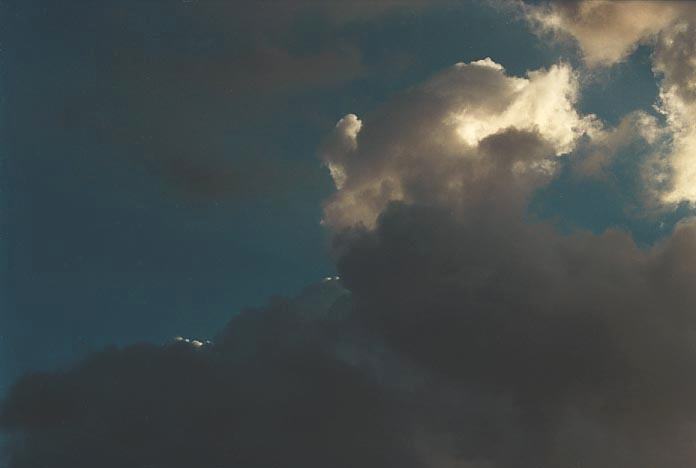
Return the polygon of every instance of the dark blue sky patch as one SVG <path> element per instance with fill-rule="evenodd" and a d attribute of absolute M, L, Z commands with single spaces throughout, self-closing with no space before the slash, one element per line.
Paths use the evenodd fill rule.
<path fill-rule="evenodd" d="M 641 173 L 641 167 L 654 149 L 643 142 L 635 142 L 620 149 L 612 161 L 601 174 L 588 176 L 579 173 L 573 168 L 574 158 L 583 158 L 582 148 L 562 160 L 558 176 L 547 186 L 542 188 L 536 192 L 529 206 L 530 216 L 552 221 L 563 232 L 572 232 L 579 229 L 584 229 L 598 234 L 612 228 L 617 228 L 629 232 L 640 246 L 648 247 L 671 233 L 676 223 L 694 211 L 685 203 L 671 209 L 661 210 L 650 206 L 650 201 L 646 196 L 647 190 L 646 181 Z"/>
<path fill-rule="evenodd" d="M 659 115 L 651 109 L 657 102 L 659 89 L 651 66 L 651 48 L 647 46 L 641 46 L 624 62 L 616 64 L 609 68 L 590 71 L 588 76 L 584 78 L 580 102 L 577 109 L 583 113 L 594 113 L 609 125 L 617 125 L 622 117 L 633 110 L 643 110 Z"/>

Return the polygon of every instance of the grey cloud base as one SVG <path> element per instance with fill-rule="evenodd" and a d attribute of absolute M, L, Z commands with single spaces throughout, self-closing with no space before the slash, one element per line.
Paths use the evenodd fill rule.
<path fill-rule="evenodd" d="M 373 466 L 410 465 L 398 440 L 400 426 L 385 392 L 360 368 L 335 358 L 333 341 L 349 333 L 350 327 L 339 315 L 346 292 L 335 284 L 310 287 L 296 302 L 278 302 L 261 311 L 249 311 L 232 320 L 213 346 L 197 348 L 181 341 L 165 347 L 146 345 L 101 351 L 70 372 L 30 375 L 19 381 L 2 407 L 2 424 L 14 435 L 7 446 L 9 467 L 115 467 L 328 466 Z M 312 317 L 312 311 L 326 315 Z M 330 305 L 339 310 L 333 315 Z"/>

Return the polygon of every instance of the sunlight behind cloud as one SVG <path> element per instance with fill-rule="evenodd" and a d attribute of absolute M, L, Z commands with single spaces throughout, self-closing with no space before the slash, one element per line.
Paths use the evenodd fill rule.
<path fill-rule="evenodd" d="M 484 138 L 501 130 L 510 127 L 527 130 L 535 130 L 555 144 L 559 155 L 571 151 L 578 135 L 584 133 L 593 133 L 601 127 L 595 117 L 591 115 L 580 118 L 573 106 L 577 99 L 577 81 L 569 65 L 553 65 L 549 70 L 541 70 L 530 72 L 527 78 L 508 78 L 512 91 L 509 106 L 499 113 L 488 112 L 477 112 L 473 109 L 466 109 L 453 115 L 452 120 L 459 134 L 468 145 L 475 146 Z M 469 66 L 486 66 L 504 73 L 504 67 L 488 59 L 472 62 Z"/>
<path fill-rule="evenodd" d="M 396 97 L 364 125 L 355 114 L 349 114 L 340 120 L 321 152 L 324 163 L 329 169 L 338 191 L 324 206 L 324 223 L 338 228 L 356 225 L 373 226 L 378 214 L 392 201 L 409 201 L 417 167 L 429 167 L 434 171 L 439 169 L 443 159 L 470 160 L 472 165 L 466 177 L 477 177 L 477 173 L 488 171 L 497 164 L 498 151 L 515 151 L 496 148 L 493 155 L 484 143 L 499 134 L 532 135 L 539 141 L 528 148 L 511 167 L 521 183 L 554 173 L 555 161 L 546 158 L 570 153 L 581 135 L 596 137 L 603 131 L 601 122 L 593 115 L 580 115 L 575 107 L 578 96 L 578 79 L 570 65 L 563 63 L 530 72 L 524 77 L 509 76 L 503 66 L 488 57 L 469 63 L 458 63 L 433 77 L 418 87 Z M 462 180 L 451 173 L 443 172 L 441 185 L 451 188 L 449 196 L 454 196 L 455 187 L 463 188 Z"/>

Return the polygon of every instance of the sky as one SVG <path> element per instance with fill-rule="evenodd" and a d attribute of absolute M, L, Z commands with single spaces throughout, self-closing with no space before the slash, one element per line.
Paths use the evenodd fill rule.
<path fill-rule="evenodd" d="M 2 314 L 2 388 L 22 371 L 60 366 L 104 345 L 148 341 L 163 342 L 183 333 L 210 338 L 239 309 L 263 304 L 271 295 L 290 295 L 334 272 L 326 230 L 320 226 L 322 201 L 334 190 L 331 178 L 317 156 L 318 146 L 344 113 L 369 111 L 393 94 L 458 61 L 478 59 L 483 51 L 500 57 L 519 74 L 555 60 L 519 20 L 512 31 L 489 6 L 448 4 L 434 9 L 409 4 L 376 9 L 360 3 L 335 12 L 336 6 L 195 2 L 166 5 L 161 2 L 115 2 L 109 6 L 79 2 L 66 5 L 30 1 L 4 4 L 7 44 L 3 50 L 6 121 L 10 157 L 5 158 L 5 248 L 9 273 L 4 296 L 9 313 Z M 523 61 L 514 49 L 522 40 L 530 45 Z M 490 36 L 505 36 L 492 46 Z"/>
<path fill-rule="evenodd" d="M 4 149 L 0 164 L 0 301 L 0 468 L 344 467 L 591 468 L 692 467 L 696 458 L 696 222 L 696 4 L 670 1 L 325 1 L 321 0 L 56 2 L 28 0 L 1 2 L 0 81 Z"/>

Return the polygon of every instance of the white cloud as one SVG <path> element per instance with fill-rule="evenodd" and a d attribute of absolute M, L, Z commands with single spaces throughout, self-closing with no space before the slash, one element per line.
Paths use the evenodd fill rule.
<path fill-rule="evenodd" d="M 212 344 L 210 340 L 208 340 L 202 341 L 202 340 L 186 338 L 181 336 L 176 336 L 174 339 L 176 342 L 189 344 L 190 345 L 195 348 L 202 348 L 203 346 L 210 345 Z"/>
<path fill-rule="evenodd" d="M 575 37 L 582 50 L 587 64 L 591 66 L 610 65 L 626 58 L 639 44 L 649 42 L 654 45 L 653 70 L 657 78 L 661 79 L 659 108 L 666 118 L 666 130 L 671 136 L 672 144 L 661 149 L 662 153 L 649 161 L 643 171 L 649 178 L 648 183 L 661 203 L 670 205 L 685 201 L 696 204 L 696 4 L 689 2 L 671 2 L 627 1 L 621 2 L 584 0 L 580 2 L 558 2 L 540 6 L 526 7 L 527 16 L 546 30 Z M 646 140 L 650 140 L 650 133 L 656 136 L 655 126 L 649 126 Z"/>
<path fill-rule="evenodd" d="M 357 148 L 357 137 L 363 123 L 353 114 L 349 114 L 339 120 L 336 126 L 333 141 L 331 147 L 333 152 L 325 156 L 326 164 L 337 188 L 341 189 L 346 180 L 345 167 L 345 158 L 349 157 L 349 154 Z"/>
<path fill-rule="evenodd" d="M 577 2 L 559 2 L 528 8 L 528 17 L 533 20 L 545 31 L 570 35 L 576 39 L 582 48 L 586 62 L 592 66 L 611 64 L 624 59 L 633 51 L 638 44 L 649 40 L 677 17 L 683 8 L 678 2 L 660 1 L 627 1 L 593 0 Z"/>
<path fill-rule="evenodd" d="M 601 125 L 593 115 L 581 116 L 575 108 L 578 92 L 577 76 L 568 64 L 559 64 L 546 69 L 531 71 L 524 77 L 509 76 L 501 65 L 488 58 L 468 63 L 459 63 L 436 75 L 421 85 L 395 98 L 368 118 L 364 124 L 356 115 L 349 114 L 340 120 L 322 150 L 322 157 L 334 180 L 338 191 L 325 205 L 325 224 L 338 229 L 360 224 L 371 227 L 379 214 L 390 201 L 413 201 L 434 196 L 457 197 L 469 178 L 476 178 L 498 166 L 503 156 L 489 153 L 494 145 L 484 143 L 492 137 L 511 130 L 535 135 L 538 141 L 534 148 L 526 148 L 527 155 L 516 154 L 516 147 L 496 148 L 496 151 L 510 152 L 516 160 L 512 167 L 518 182 L 535 180 L 539 175 L 548 176 L 554 170 L 554 157 L 568 153 L 582 134 L 595 135 L 601 133 Z M 438 189 L 425 196 L 416 179 L 440 170 Z M 466 161 L 467 172 L 463 174 L 457 162 Z M 449 165 L 455 164 L 457 169 L 443 170 Z"/>
<path fill-rule="evenodd" d="M 600 126 L 592 116 L 582 118 L 578 115 L 573 106 L 577 98 L 577 82 L 570 67 L 563 65 L 556 65 L 547 70 L 530 72 L 527 79 L 509 78 L 511 93 L 509 97 L 509 105 L 501 112 L 474 112 L 470 109 L 464 108 L 453 116 L 458 132 L 467 143 L 475 146 L 484 138 L 505 128 L 511 127 L 527 130 L 538 130 L 543 136 L 554 144 L 559 154 L 567 153 L 572 149 L 579 134 L 586 133 L 594 133 Z M 503 73 L 504 68 L 494 63 L 499 68 L 493 68 Z M 478 61 L 470 65 L 487 66 Z"/>

